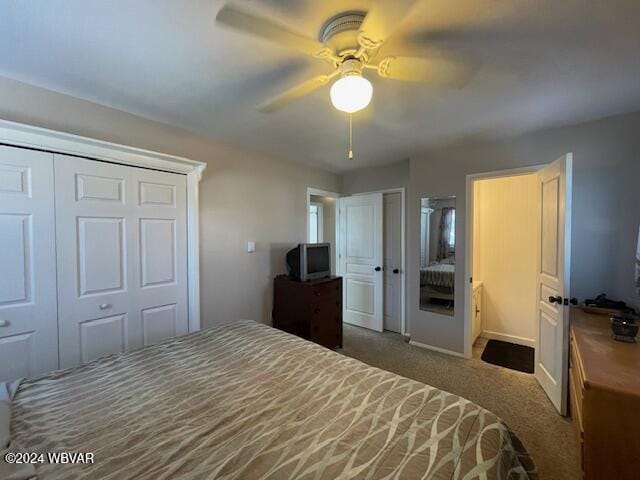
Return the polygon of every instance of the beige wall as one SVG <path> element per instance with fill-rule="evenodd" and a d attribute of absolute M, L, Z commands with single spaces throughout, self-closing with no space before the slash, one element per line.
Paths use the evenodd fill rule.
<path fill-rule="evenodd" d="M 196 136 L 175 128 L 109 108 L 0 77 L 0 118 L 189 158 L 209 163 L 200 186 L 201 264 L 201 296 L 203 326 L 247 318 L 269 323 L 272 298 L 271 284 L 274 276 L 285 271 L 284 254 L 291 247 L 306 240 L 306 206 L 307 186 L 337 192 L 341 184 L 337 175 L 302 165 L 272 159 Z M 248 239 L 256 241 L 257 252 L 250 254 L 245 252 Z"/>
<path fill-rule="evenodd" d="M 421 197 L 457 195 L 457 265 L 464 265 L 465 177 L 469 174 L 546 163 L 569 151 L 574 152 L 572 294 L 580 299 L 605 292 L 633 303 L 639 303 L 633 284 L 633 262 L 638 225 L 640 198 L 640 113 L 619 116 L 575 126 L 548 130 L 498 142 L 467 142 L 413 156 L 411 160 L 388 166 L 353 172 L 342 177 L 298 164 L 284 162 L 211 141 L 168 126 L 88 102 L 23 84 L 0 77 L 0 118 L 205 161 L 210 165 L 201 184 L 202 308 L 204 326 L 240 318 L 253 318 L 267 322 L 270 316 L 272 276 L 284 271 L 284 253 L 291 246 L 306 239 L 306 188 L 310 186 L 325 190 L 352 193 L 407 186 L 408 298 L 407 309 L 412 338 L 419 342 L 459 352 L 463 351 L 463 311 L 457 307 L 455 318 L 419 311 L 419 203 Z M 456 305 L 462 305 L 465 282 L 464 273 L 458 268 L 456 280 Z M 246 240 L 257 241 L 257 253 L 246 254 Z"/>
<path fill-rule="evenodd" d="M 474 281 L 481 281 L 483 285 L 482 312 L 482 329 L 485 336 L 532 346 L 535 340 L 536 299 L 538 216 L 539 200 L 537 186 L 537 174 L 474 181 L 473 274 Z"/>
<path fill-rule="evenodd" d="M 361 169 L 343 175 L 341 192 L 345 194 L 350 194 L 368 192 L 393 188 L 407 187 L 409 183 L 409 159 L 386 166 Z"/>
<path fill-rule="evenodd" d="M 408 312 L 413 340 L 457 352 L 464 352 L 464 309 L 456 308 L 455 318 L 420 311 L 418 307 L 419 291 L 419 219 L 420 197 L 457 195 L 457 248 L 456 305 L 463 305 L 466 280 L 462 267 L 465 261 L 465 229 L 466 175 L 547 163 L 568 152 L 574 152 L 574 166 L 571 281 L 571 294 L 582 300 L 604 292 L 637 305 L 640 301 L 634 289 L 633 276 L 635 246 L 640 218 L 640 112 L 567 127 L 546 130 L 506 140 L 493 142 L 466 142 L 414 156 L 410 162 L 408 209 Z"/>

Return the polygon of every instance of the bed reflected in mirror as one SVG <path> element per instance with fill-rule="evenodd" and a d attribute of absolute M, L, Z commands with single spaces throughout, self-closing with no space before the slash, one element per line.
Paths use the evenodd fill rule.
<path fill-rule="evenodd" d="M 421 198 L 420 223 L 420 309 L 437 313 L 453 316 L 454 312 L 456 249 L 455 239 L 456 209 L 456 196 L 444 196 L 442 197 Z"/>

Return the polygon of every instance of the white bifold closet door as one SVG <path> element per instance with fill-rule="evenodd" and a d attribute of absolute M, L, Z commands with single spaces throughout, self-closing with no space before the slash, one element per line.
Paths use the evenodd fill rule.
<path fill-rule="evenodd" d="M 55 155 L 56 221 L 60 364 L 62 368 L 89 361 L 108 354 L 130 350 L 188 332 L 187 263 L 186 176 L 60 155 Z"/>
<path fill-rule="evenodd" d="M 56 263 L 54 213 L 53 154 L 39 151 L 0 146 L 0 382 L 34 375 L 56 369 L 58 365 L 57 323 L 56 312 Z"/>

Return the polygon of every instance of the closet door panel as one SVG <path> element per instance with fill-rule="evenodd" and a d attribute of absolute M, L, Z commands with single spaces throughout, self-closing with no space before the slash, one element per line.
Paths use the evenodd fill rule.
<path fill-rule="evenodd" d="M 34 375 L 58 368 L 56 284 L 55 269 L 54 212 L 52 199 L 54 194 L 53 171 L 53 154 L 5 146 L 0 146 L 0 267 L 2 271 L 0 278 L 0 382 Z"/>
<path fill-rule="evenodd" d="M 137 227 L 135 232 L 138 249 L 139 261 L 135 262 L 140 268 L 136 284 L 133 288 L 137 302 L 135 314 L 140 318 L 144 345 L 157 342 L 174 336 L 188 333 L 187 286 L 186 176 L 134 168 L 133 179 L 136 184 L 135 191 L 137 195 L 134 212 Z"/>
<path fill-rule="evenodd" d="M 61 366 L 68 367 L 106 355 L 131 349 L 141 345 L 140 325 L 131 320 L 131 286 L 135 281 L 135 272 L 131 265 L 135 248 L 129 231 L 135 227 L 130 205 L 135 197 L 131 180 L 131 168 L 124 166 L 60 155 L 55 155 L 55 161 L 57 242 L 58 246 L 59 322 L 60 356 Z"/>
<path fill-rule="evenodd" d="M 176 220 L 170 219 L 139 218 L 141 274 L 141 288 L 176 284 L 176 263 L 177 259 L 176 242 Z"/>
<path fill-rule="evenodd" d="M 78 217 L 76 224 L 79 279 L 80 284 L 79 293 L 81 297 L 95 294 L 124 291 L 126 287 L 126 271 L 125 218 Z"/>
<path fill-rule="evenodd" d="M 57 220 L 61 363 L 65 367 L 92 360 L 105 355 L 130 350 L 188 332 L 187 287 L 186 176 L 65 156 L 55 155 L 56 183 L 56 210 Z"/>

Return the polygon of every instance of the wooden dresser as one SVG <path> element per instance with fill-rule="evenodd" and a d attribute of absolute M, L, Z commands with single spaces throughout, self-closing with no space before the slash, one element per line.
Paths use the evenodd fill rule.
<path fill-rule="evenodd" d="M 571 310 L 569 388 L 570 412 L 577 431 L 582 449 L 582 466 L 585 480 L 613 479 L 620 480 L 640 479 L 640 344 L 619 342 L 612 339 L 608 316 L 589 314 L 577 308 Z"/>
<path fill-rule="evenodd" d="M 274 283 L 274 305 L 272 314 L 273 326 L 280 329 L 329 348 L 342 347 L 342 277 L 333 277 L 305 282 L 294 281 L 284 274 L 275 278 Z"/>

